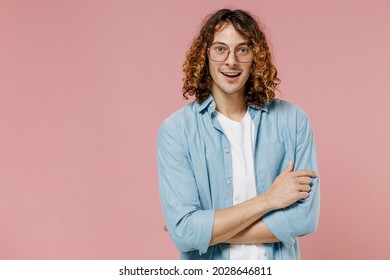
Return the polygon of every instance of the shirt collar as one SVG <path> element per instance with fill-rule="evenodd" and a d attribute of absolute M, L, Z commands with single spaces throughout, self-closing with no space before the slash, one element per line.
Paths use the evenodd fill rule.
<path fill-rule="evenodd" d="M 212 106 L 210 106 L 211 111 L 214 112 L 216 109 L 216 105 L 214 100 L 211 94 L 205 99 L 205 100 L 200 103 L 199 102 L 198 108 L 198 112 L 201 112 L 209 107 L 209 106 L 212 102 Z"/>
<path fill-rule="evenodd" d="M 210 94 L 203 102 L 199 103 L 198 108 L 198 112 L 201 112 L 209 107 L 209 108 L 211 111 L 210 113 L 214 112 L 216 109 L 216 105 L 212 95 Z M 270 104 L 270 102 L 263 104 L 263 107 L 258 106 L 252 104 L 248 106 L 256 110 L 261 110 L 268 113 L 268 108 Z"/>
<path fill-rule="evenodd" d="M 268 113 L 268 109 L 270 102 L 266 103 L 262 106 L 263 107 L 255 105 L 251 104 L 247 107 L 252 108 L 256 110 L 261 110 L 267 113 Z"/>

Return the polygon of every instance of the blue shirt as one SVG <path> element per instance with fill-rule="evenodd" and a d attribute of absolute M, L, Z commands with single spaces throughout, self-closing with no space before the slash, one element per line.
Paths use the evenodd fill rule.
<path fill-rule="evenodd" d="M 228 208 L 233 206 L 232 164 L 231 147 L 216 117 L 216 105 L 211 95 L 201 103 L 193 102 L 174 113 L 163 122 L 159 130 L 157 153 L 161 202 L 166 223 L 171 237 L 181 254 L 181 259 L 229 259 L 229 244 L 222 243 L 209 247 L 212 234 L 215 210 Z M 307 116 L 300 108 L 285 101 L 276 99 L 262 107 L 247 106 L 255 127 L 254 162 L 257 195 L 267 191 L 275 179 L 287 166 L 290 160 L 294 162 L 294 170 L 308 169 L 318 172 L 315 147 L 312 130 Z M 280 242 L 265 244 L 268 259 L 300 259 L 298 237 L 314 232 L 318 225 L 320 196 L 319 177 L 312 179 L 310 195 L 307 199 L 299 201 L 286 208 L 269 212 L 261 218 L 272 233 L 277 237 Z"/>

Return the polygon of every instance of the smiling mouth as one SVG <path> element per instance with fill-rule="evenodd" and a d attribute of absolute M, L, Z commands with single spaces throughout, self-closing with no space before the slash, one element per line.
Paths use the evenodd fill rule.
<path fill-rule="evenodd" d="M 241 72 L 230 73 L 226 72 L 222 72 L 220 73 L 227 77 L 234 78 L 239 76 L 240 74 L 241 76 Z"/>

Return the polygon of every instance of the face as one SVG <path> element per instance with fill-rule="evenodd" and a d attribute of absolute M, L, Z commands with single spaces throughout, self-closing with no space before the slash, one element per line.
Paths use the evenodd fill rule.
<path fill-rule="evenodd" d="M 212 80 L 212 93 L 215 95 L 229 95 L 240 94 L 244 97 L 245 85 L 249 77 L 252 64 L 252 62 L 243 63 L 238 61 L 233 51 L 232 51 L 231 51 L 227 59 L 222 62 L 216 62 L 209 59 L 209 69 Z M 234 50 L 239 45 L 248 42 L 239 32 L 238 33 L 232 24 L 228 24 L 214 35 L 213 43 L 217 42 L 222 43 L 228 46 L 230 50 Z"/>

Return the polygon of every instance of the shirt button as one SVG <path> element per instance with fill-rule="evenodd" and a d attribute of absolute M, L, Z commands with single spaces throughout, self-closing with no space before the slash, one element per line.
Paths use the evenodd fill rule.
<path fill-rule="evenodd" d="M 232 179 L 230 178 L 228 180 L 227 178 L 227 183 L 229 186 L 232 182 Z"/>
<path fill-rule="evenodd" d="M 225 149 L 225 154 L 229 155 L 228 154 L 230 153 L 229 149 Z"/>

